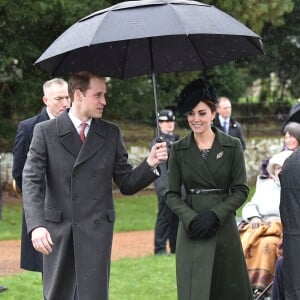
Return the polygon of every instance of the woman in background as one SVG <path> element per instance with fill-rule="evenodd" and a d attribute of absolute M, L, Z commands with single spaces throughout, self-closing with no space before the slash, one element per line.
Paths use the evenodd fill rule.
<path fill-rule="evenodd" d="M 298 149 L 300 144 L 300 124 L 296 122 L 290 122 L 283 128 L 284 144 L 286 149 L 294 151 Z"/>
<path fill-rule="evenodd" d="M 290 156 L 293 151 L 287 150 L 273 155 L 269 161 L 267 169 L 270 176 L 267 178 L 257 177 L 256 189 L 251 201 L 246 204 L 242 211 L 242 215 L 244 222 L 239 226 L 241 239 L 251 284 L 255 295 L 260 294 L 268 285 L 273 280 L 274 276 L 275 266 L 277 258 L 277 248 L 281 241 L 282 228 L 281 226 L 279 209 L 280 197 L 280 183 L 278 175 L 286 158 Z"/>

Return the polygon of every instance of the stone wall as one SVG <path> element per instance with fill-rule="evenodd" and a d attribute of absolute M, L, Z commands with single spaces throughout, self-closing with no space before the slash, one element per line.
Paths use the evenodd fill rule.
<path fill-rule="evenodd" d="M 248 177 L 249 184 L 254 184 L 257 176 L 260 172 L 260 168 L 263 160 L 267 159 L 276 153 L 282 150 L 283 145 L 283 141 L 280 137 L 278 138 L 258 138 L 248 139 L 246 143 L 245 158 Z M 1 175 L 2 183 L 7 184 L 11 184 L 13 179 L 11 174 L 12 166 L 12 153 L 1 153 Z M 129 159 L 131 163 L 135 166 L 139 164 L 147 156 L 149 152 L 148 148 L 144 147 L 133 146 L 128 149 Z"/>

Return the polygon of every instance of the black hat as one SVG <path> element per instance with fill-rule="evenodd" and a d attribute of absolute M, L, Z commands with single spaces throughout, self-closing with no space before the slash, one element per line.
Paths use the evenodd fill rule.
<path fill-rule="evenodd" d="M 210 100 L 215 103 L 217 103 L 217 101 L 216 92 L 214 88 L 207 80 L 201 79 L 197 79 L 188 84 L 182 91 L 180 94 L 180 98 L 177 107 L 178 112 L 182 114 L 192 110 L 200 101 L 206 99 L 206 100 Z"/>
<path fill-rule="evenodd" d="M 158 113 L 158 118 L 159 122 L 168 121 L 175 121 L 175 116 L 173 111 L 171 110 L 163 110 Z"/>

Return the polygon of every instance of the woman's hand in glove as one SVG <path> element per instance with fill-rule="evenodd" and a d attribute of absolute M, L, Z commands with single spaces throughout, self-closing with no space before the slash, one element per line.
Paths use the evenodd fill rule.
<path fill-rule="evenodd" d="M 188 229 L 188 236 L 192 239 L 204 238 L 208 238 L 215 234 L 219 227 L 220 226 L 220 222 L 216 214 L 212 211 L 206 211 L 199 213 L 191 222 Z"/>

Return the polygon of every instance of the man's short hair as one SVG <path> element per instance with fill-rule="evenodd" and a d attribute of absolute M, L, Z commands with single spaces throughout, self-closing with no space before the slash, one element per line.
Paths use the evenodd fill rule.
<path fill-rule="evenodd" d="M 64 79 L 60 78 L 52 78 L 54 79 L 49 80 L 45 82 L 44 81 L 43 88 L 43 92 L 45 96 L 47 94 L 47 90 L 52 86 L 55 84 L 57 85 L 66 86 L 67 88 L 68 84 Z"/>
<path fill-rule="evenodd" d="M 93 78 L 98 78 L 104 81 L 105 81 L 105 78 L 101 76 L 91 72 L 87 71 L 80 71 L 82 72 L 78 72 L 71 75 L 68 82 L 68 87 L 69 95 L 72 102 L 74 99 L 74 94 L 77 89 L 78 89 L 83 93 L 84 93 L 89 89 L 90 81 Z"/>

